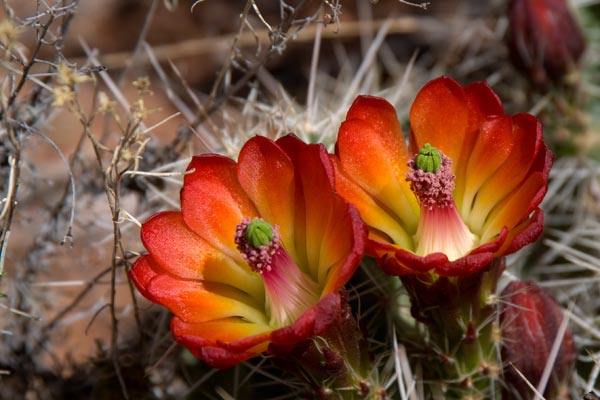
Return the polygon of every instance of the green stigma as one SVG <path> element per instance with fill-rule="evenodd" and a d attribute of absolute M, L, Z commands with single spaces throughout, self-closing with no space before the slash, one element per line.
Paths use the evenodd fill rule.
<path fill-rule="evenodd" d="M 249 224 L 246 231 L 246 237 L 250 245 L 258 250 L 262 246 L 269 245 L 274 237 L 273 228 L 270 224 L 263 220 L 258 218 L 254 218 Z"/>
<path fill-rule="evenodd" d="M 415 164 L 417 168 L 425 172 L 432 173 L 436 173 L 439 169 L 442 161 L 441 152 L 436 148 L 432 146 L 427 142 L 420 150 L 416 157 Z"/>

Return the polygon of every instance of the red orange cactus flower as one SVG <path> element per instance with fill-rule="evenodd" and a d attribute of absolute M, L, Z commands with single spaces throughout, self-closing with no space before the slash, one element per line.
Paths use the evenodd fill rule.
<path fill-rule="evenodd" d="M 538 207 L 547 189 L 547 180 L 553 157 L 542 141 L 542 129 L 538 120 L 529 114 L 506 115 L 496 94 L 483 82 L 463 87 L 450 78 L 442 77 L 429 82 L 416 97 L 410 112 L 410 135 L 407 146 L 394 107 L 382 98 L 360 96 L 355 100 L 339 130 L 334 159 L 336 167 L 336 188 L 347 200 L 356 205 L 369 228 L 367 252 L 375 256 L 384 270 L 390 274 L 401 275 L 430 272 L 443 276 L 463 276 L 480 270 L 495 258 L 515 251 L 536 239 L 542 231 L 543 213 Z"/>
<path fill-rule="evenodd" d="M 219 155 L 209 154 L 194 157 L 189 166 L 181 194 L 181 212 L 160 212 L 144 223 L 141 230 L 141 238 L 148 253 L 137 260 L 130 273 L 131 279 L 145 297 L 168 308 L 173 314 L 171 328 L 174 338 L 199 358 L 216 367 L 228 367 L 264 351 L 281 352 L 291 349 L 295 343 L 324 331 L 342 310 L 339 291 L 355 271 L 363 254 L 366 230 L 357 210 L 333 191 L 333 171 L 330 159 L 323 146 L 305 144 L 294 136 L 289 135 L 274 142 L 264 137 L 255 137 L 249 140 L 240 152 L 238 162 Z"/>

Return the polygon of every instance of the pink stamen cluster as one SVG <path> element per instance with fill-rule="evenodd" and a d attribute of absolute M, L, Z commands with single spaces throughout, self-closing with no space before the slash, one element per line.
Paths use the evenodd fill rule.
<path fill-rule="evenodd" d="M 281 238 L 278 225 L 273 226 L 273 238 L 269 244 L 256 248 L 250 244 L 247 238 L 247 229 L 251 221 L 251 218 L 244 218 L 241 223 L 236 226 L 235 243 L 238 249 L 242 254 L 245 260 L 254 271 L 261 274 L 265 272 L 271 271 L 273 257 L 281 246 Z"/>
<path fill-rule="evenodd" d="M 416 165 L 416 156 L 411 159 L 408 163 L 411 172 L 407 173 L 406 180 L 410 182 L 410 187 L 413 192 L 418 198 L 422 206 L 430 210 L 436 207 L 446 207 L 454 204 L 453 196 L 455 175 L 451 172 L 452 162 L 450 158 L 442 154 L 442 160 L 438 171 L 434 173 L 421 170 Z"/>

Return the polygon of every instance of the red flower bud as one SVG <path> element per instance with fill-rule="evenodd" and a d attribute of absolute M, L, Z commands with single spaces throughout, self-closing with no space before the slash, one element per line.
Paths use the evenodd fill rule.
<path fill-rule="evenodd" d="M 518 392 L 519 398 L 528 399 L 534 397 L 534 392 L 525 381 L 525 377 L 535 388 L 540 382 L 562 322 L 563 318 L 560 308 L 554 299 L 532 281 L 525 282 L 511 282 L 503 291 L 501 296 L 503 300 L 500 315 L 502 343 L 502 357 L 505 368 L 505 379 L 508 390 L 513 397 Z M 558 393 L 560 388 L 569 378 L 573 369 L 577 354 L 572 335 L 568 329 L 562 339 L 561 346 L 551 370 L 551 374 L 544 393 L 547 398 L 551 398 Z"/>
<path fill-rule="evenodd" d="M 513 63 L 537 86 L 546 86 L 550 81 L 558 83 L 570 72 L 581 56 L 585 48 L 585 40 L 581 31 L 565 0 L 511 0 L 508 8 L 509 28 L 507 43 Z"/>

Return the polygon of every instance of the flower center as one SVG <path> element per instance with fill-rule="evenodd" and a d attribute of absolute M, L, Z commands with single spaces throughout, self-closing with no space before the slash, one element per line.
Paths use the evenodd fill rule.
<path fill-rule="evenodd" d="M 321 289 L 318 284 L 301 270 L 283 247 L 278 225 L 273 226 L 259 218 L 244 218 L 240 224 L 236 227 L 235 240 L 237 247 L 252 270 L 261 275 L 265 288 L 265 301 L 267 313 L 270 317 L 270 324 L 275 327 L 281 327 L 291 324 L 305 312 L 319 301 Z"/>
<path fill-rule="evenodd" d="M 418 228 L 414 238 L 417 246 L 415 253 L 422 256 L 438 252 L 444 253 L 451 262 L 465 255 L 475 246 L 476 236 L 470 232 L 457 211 L 453 196 L 455 177 L 451 171 L 452 160 L 430 144 L 425 144 L 418 154 L 408 162 L 410 170 L 406 177 L 410 184 L 410 188 L 419 200 L 420 208 L 420 216 Z"/>

